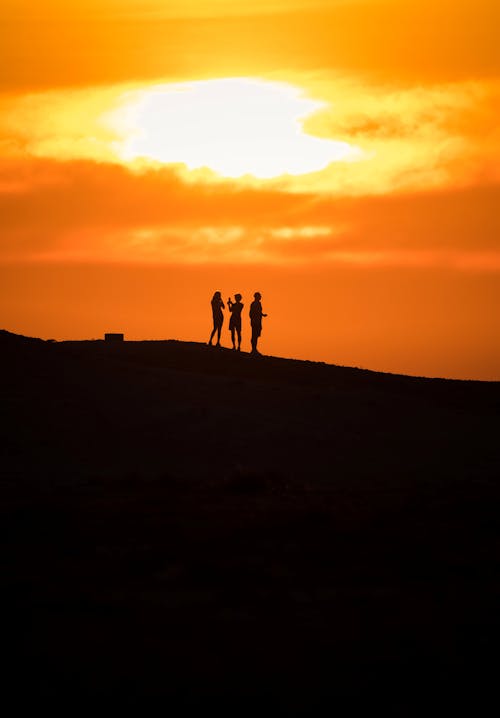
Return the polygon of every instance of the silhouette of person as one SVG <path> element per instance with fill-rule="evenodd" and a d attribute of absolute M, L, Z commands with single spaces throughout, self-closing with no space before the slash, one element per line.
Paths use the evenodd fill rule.
<path fill-rule="evenodd" d="M 251 305 L 249 312 L 252 331 L 251 343 L 252 347 L 252 353 L 259 354 L 257 347 L 257 343 L 262 331 L 262 318 L 268 315 L 262 312 L 261 298 L 261 294 L 257 291 L 254 295 L 254 300 Z"/>
<path fill-rule="evenodd" d="M 228 307 L 231 314 L 229 325 L 233 348 L 234 351 L 236 347 L 235 337 L 237 336 L 238 342 L 237 350 L 240 351 L 241 343 L 241 313 L 244 305 L 241 303 L 242 295 L 238 293 L 234 295 L 235 297 L 235 303 L 232 302 L 231 298 L 228 299 Z"/>
<path fill-rule="evenodd" d="M 214 337 L 215 333 L 217 333 L 217 342 L 216 346 L 220 347 L 220 339 L 223 322 L 223 310 L 225 307 L 221 297 L 221 292 L 216 291 L 213 296 L 211 301 L 213 320 L 213 327 L 208 344 L 212 347 L 212 341 Z"/>

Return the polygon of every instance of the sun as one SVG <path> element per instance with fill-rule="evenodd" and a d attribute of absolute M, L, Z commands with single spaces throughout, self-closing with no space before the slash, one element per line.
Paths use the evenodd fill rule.
<path fill-rule="evenodd" d="M 301 175 L 321 170 L 333 162 L 357 159 L 360 153 L 359 149 L 345 142 L 323 139 L 306 134 L 303 129 L 303 120 L 322 107 L 323 103 L 307 97 L 302 89 L 293 85 L 250 78 L 229 78 L 159 85 L 128 94 L 123 105 L 114 115 L 112 121 L 123 138 L 115 144 L 115 150 L 123 161 L 145 158 L 163 163 L 182 163 L 190 170 L 208 168 L 222 176 L 234 178 L 250 175 L 264 180 L 285 175 Z"/>

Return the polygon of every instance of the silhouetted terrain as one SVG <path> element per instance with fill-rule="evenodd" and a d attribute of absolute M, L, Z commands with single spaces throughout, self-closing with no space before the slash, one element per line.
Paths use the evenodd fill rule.
<path fill-rule="evenodd" d="M 228 715 L 347 715 L 383 709 L 386 715 L 449 715 L 457 707 L 485 705 L 496 696 L 499 632 L 500 384 L 409 378 L 327 365 L 240 354 L 177 341 L 107 343 L 96 341 L 51 343 L 1 332 L 2 466 L 2 597 L 6 603 L 3 651 L 9 662 L 5 684 L 20 702 L 46 697 L 75 706 L 86 700 L 161 698 L 165 712 L 191 711 L 198 716 L 211 708 Z"/>

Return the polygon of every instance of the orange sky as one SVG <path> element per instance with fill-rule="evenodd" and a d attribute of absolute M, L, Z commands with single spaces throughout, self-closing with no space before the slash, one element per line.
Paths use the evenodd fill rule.
<path fill-rule="evenodd" d="M 500 190 L 500 54 L 496 37 L 500 8 L 493 0 L 379 0 L 253 0 L 177 0 L 48 0 L 42 5 L 30 0 L 4 0 L 0 8 L 0 263 L 1 327 L 24 334 L 62 339 L 100 337 L 106 331 L 124 331 L 128 338 L 176 338 L 206 342 L 211 324 L 209 299 L 216 288 L 226 297 L 240 290 L 248 307 L 253 291 L 260 290 L 268 314 L 261 343 L 262 352 L 420 375 L 500 380 Z"/>

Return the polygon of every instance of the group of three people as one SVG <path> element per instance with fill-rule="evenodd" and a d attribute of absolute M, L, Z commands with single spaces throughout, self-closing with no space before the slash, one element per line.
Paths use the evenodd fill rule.
<path fill-rule="evenodd" d="M 227 303 L 231 315 L 229 325 L 232 341 L 233 349 L 240 351 L 241 345 L 241 316 L 243 307 L 241 294 L 238 293 L 234 295 L 235 301 L 233 302 L 230 297 Z M 252 333 L 251 339 L 252 353 L 258 354 L 257 343 L 262 331 L 262 317 L 268 316 L 262 312 L 261 295 L 259 292 L 255 292 L 253 301 L 249 311 Z M 208 343 L 211 347 L 215 335 L 217 334 L 217 341 L 216 346 L 220 346 L 220 338 L 224 318 L 223 311 L 225 308 L 220 291 L 216 291 L 213 296 L 211 301 L 213 321 L 213 329 Z"/>

